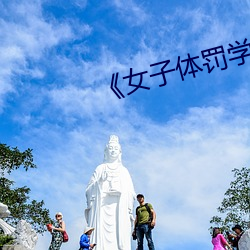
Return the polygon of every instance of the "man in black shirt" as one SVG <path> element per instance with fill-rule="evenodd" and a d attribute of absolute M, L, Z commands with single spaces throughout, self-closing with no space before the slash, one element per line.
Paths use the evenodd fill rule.
<path fill-rule="evenodd" d="M 235 225 L 232 229 L 236 234 L 237 235 L 231 234 L 229 235 L 232 236 L 234 240 L 233 241 L 233 246 L 235 246 L 237 250 L 239 250 L 239 248 L 238 243 L 240 239 L 244 232 L 240 225 Z"/>

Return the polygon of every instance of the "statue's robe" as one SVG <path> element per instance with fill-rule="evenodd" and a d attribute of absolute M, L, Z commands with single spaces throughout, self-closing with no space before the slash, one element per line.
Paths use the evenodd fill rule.
<path fill-rule="evenodd" d="M 131 177 L 127 169 L 120 163 L 117 164 L 115 169 L 113 168 L 109 168 L 109 164 L 107 163 L 98 166 L 92 176 L 86 190 L 87 208 L 85 211 L 85 215 L 88 226 L 95 228 L 91 236 L 91 243 L 97 243 L 95 250 L 131 250 L 131 229 L 133 222 L 133 206 L 135 198 L 135 193 Z"/>

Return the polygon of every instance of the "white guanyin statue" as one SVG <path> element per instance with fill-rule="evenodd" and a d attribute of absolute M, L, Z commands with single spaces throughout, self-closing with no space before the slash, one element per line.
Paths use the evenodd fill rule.
<path fill-rule="evenodd" d="M 104 153 L 104 163 L 98 166 L 95 170 L 86 189 L 87 208 L 85 211 L 85 215 L 88 226 L 96 228 L 91 235 L 91 242 L 96 244 L 95 250 L 131 250 L 131 229 L 134 221 L 133 214 L 133 206 L 135 198 L 135 193 L 133 184 L 129 172 L 123 165 L 121 159 L 121 148 L 118 137 L 112 134 L 106 147 Z"/>

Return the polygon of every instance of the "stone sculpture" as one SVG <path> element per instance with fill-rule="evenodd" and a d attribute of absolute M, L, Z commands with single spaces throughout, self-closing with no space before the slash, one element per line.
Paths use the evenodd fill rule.
<path fill-rule="evenodd" d="M 12 235 L 12 234 L 15 230 L 15 228 L 6 223 L 2 218 L 5 218 L 9 216 L 10 215 L 10 211 L 8 210 L 8 206 L 0 202 L 0 227 L 4 232 L 4 234 L 8 235 Z"/>
<path fill-rule="evenodd" d="M 240 250 L 250 250 L 250 229 L 249 229 L 245 231 L 241 237 L 238 243 L 239 249 Z"/>
<path fill-rule="evenodd" d="M 24 220 L 19 221 L 16 228 L 15 228 L 11 226 L 1 219 L 2 218 L 8 217 L 10 215 L 10 211 L 8 209 L 7 205 L 0 203 L 0 227 L 4 230 L 4 234 L 13 236 L 15 242 L 13 246 L 5 246 L 4 249 L 27 250 L 34 250 L 38 239 L 38 237 L 35 231 L 35 230 L 32 229 L 31 225 Z"/>
<path fill-rule="evenodd" d="M 32 229 L 31 225 L 24 220 L 20 220 L 17 225 L 16 230 L 14 234 L 16 244 L 21 245 L 27 250 L 34 250 L 38 239 L 38 237 L 34 229 Z"/>
<path fill-rule="evenodd" d="M 134 221 L 133 214 L 133 206 L 135 198 L 135 192 L 131 177 L 127 169 L 123 166 L 121 158 L 122 152 L 118 137 L 112 134 L 106 147 L 104 153 L 104 163 L 98 166 L 95 170 L 90 180 L 86 190 L 87 208 L 85 211 L 85 215 L 88 226 L 95 228 L 91 236 L 91 242 L 96 243 L 96 250 L 110 249 L 121 250 L 131 250 L 131 229 Z"/>

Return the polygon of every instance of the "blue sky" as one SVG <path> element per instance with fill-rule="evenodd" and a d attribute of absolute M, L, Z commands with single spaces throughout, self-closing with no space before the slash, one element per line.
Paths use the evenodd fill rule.
<path fill-rule="evenodd" d="M 111 133 L 119 136 L 123 152 L 123 162 L 130 172 L 137 193 L 144 193 L 147 201 L 152 203 L 157 214 L 157 224 L 153 235 L 157 250 L 196 249 L 212 249 L 211 240 L 208 230 L 210 218 L 214 215 L 232 178 L 231 169 L 249 166 L 250 153 L 250 92 L 249 83 L 250 57 L 245 53 L 245 63 L 239 66 L 243 59 L 229 60 L 244 53 L 228 53 L 229 45 L 238 46 L 236 40 L 242 46 L 246 38 L 245 48 L 249 49 L 250 36 L 249 25 L 250 1 L 219 1 L 158 1 L 116 0 L 104 1 L 73 0 L 69 3 L 61 0 L 19 1 L 1 1 L 0 2 L 0 134 L 1 142 L 21 149 L 32 148 L 38 168 L 27 173 L 19 170 L 10 177 L 15 180 L 17 186 L 26 185 L 31 188 L 31 198 L 43 199 L 53 215 L 60 210 L 63 214 L 71 240 L 63 245 L 62 249 L 77 249 L 80 236 L 85 226 L 84 213 L 86 205 L 85 188 L 96 166 L 103 161 L 104 147 Z M 163 64 L 153 67 L 149 65 L 167 60 L 171 60 L 165 70 L 176 69 L 178 59 L 187 60 L 188 54 L 192 57 L 199 57 L 193 61 L 204 70 L 196 72 L 195 78 L 187 72 L 183 80 L 178 69 L 166 74 L 167 85 L 159 87 L 163 82 L 162 74 L 151 78 L 151 74 L 159 73 Z M 201 51 L 223 45 L 225 59 L 218 53 L 219 68 L 216 65 L 214 56 L 209 57 L 213 70 L 209 75 Z M 128 75 L 131 67 L 134 74 L 149 71 L 143 77 L 142 85 L 151 89 L 140 88 L 130 95 L 126 95 L 134 89 L 124 77 Z M 118 99 L 110 88 L 112 73 L 119 73 L 117 85 L 126 98 Z M 50 242 L 50 233 L 45 233 L 38 241 L 37 250 L 47 249 Z M 139 84 L 139 76 L 132 78 L 133 84 Z M 181 66 L 184 74 L 186 64 L 182 61 Z M 228 69 L 222 70 L 226 61 Z"/>

